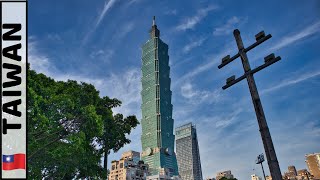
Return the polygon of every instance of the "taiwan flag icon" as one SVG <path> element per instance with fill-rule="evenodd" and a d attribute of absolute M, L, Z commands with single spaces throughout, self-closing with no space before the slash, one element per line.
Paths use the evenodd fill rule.
<path fill-rule="evenodd" d="M 26 155 L 24 154 L 15 154 L 11 155 L 3 155 L 2 158 L 2 169 L 5 170 L 9 170 L 22 169 L 26 169 L 25 160 L 26 162 Z"/>

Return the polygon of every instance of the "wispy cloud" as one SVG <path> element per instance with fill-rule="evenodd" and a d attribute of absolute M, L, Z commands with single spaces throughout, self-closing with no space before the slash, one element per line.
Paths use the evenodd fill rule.
<path fill-rule="evenodd" d="M 218 53 L 216 53 L 213 55 L 209 56 L 207 61 L 204 63 L 196 67 L 191 71 L 188 73 L 184 75 L 176 81 L 174 82 L 173 87 L 174 87 L 179 84 L 193 77 L 210 69 L 211 68 L 218 68 L 213 66 L 217 65 L 219 61 L 220 63 L 220 59 L 226 55 L 231 53 L 231 46 L 226 46 L 223 50 Z"/>
<path fill-rule="evenodd" d="M 176 27 L 176 30 L 180 31 L 184 31 L 189 29 L 193 29 L 195 25 L 196 25 L 203 19 L 207 16 L 209 12 L 218 8 L 217 6 L 209 6 L 209 7 L 198 10 L 196 15 L 192 17 L 186 19 L 180 24 Z"/>
<path fill-rule="evenodd" d="M 281 48 L 289 45 L 295 42 L 303 39 L 307 37 L 316 33 L 320 32 L 320 21 L 317 21 L 317 22 L 311 25 L 300 31 L 293 34 L 292 36 L 285 37 L 273 47 L 272 46 L 271 50 L 277 50 Z M 287 34 L 285 35 L 287 36 Z"/>
<path fill-rule="evenodd" d="M 226 35 L 230 33 L 238 26 L 247 22 L 247 18 L 243 18 L 234 16 L 233 17 L 229 19 L 226 23 L 221 26 L 214 29 L 213 34 L 213 35 L 218 36 L 222 35 Z"/>
<path fill-rule="evenodd" d="M 118 39 L 122 39 L 124 37 L 134 29 L 135 25 L 133 22 L 129 22 L 125 23 L 119 31 L 115 34 L 115 37 L 118 41 Z"/>
<path fill-rule="evenodd" d="M 104 62 L 110 62 L 110 61 L 114 54 L 114 50 L 108 49 L 109 50 L 105 50 L 99 49 L 101 50 L 93 51 L 92 51 L 90 55 L 89 55 L 91 59 L 100 59 Z"/>
<path fill-rule="evenodd" d="M 191 50 L 202 45 L 206 39 L 207 38 L 199 38 L 196 40 L 191 42 L 183 47 L 183 52 L 186 53 L 190 52 Z"/>
<path fill-rule="evenodd" d="M 39 46 L 35 37 L 31 37 L 33 38 L 29 38 L 28 47 L 28 58 L 31 68 L 31 69 L 35 69 L 40 73 L 46 74 L 50 74 L 53 71 L 55 71 L 54 67 L 51 64 L 48 56 L 45 54 L 38 51 L 38 46 Z"/>
<path fill-rule="evenodd" d="M 130 0 L 128 3 L 128 5 L 133 5 L 131 4 L 137 3 L 142 1 L 144 0 Z"/>
<path fill-rule="evenodd" d="M 166 15 L 177 15 L 178 12 L 177 9 L 171 9 L 173 10 L 168 10 L 163 13 Z"/>
<path fill-rule="evenodd" d="M 107 12 L 111 9 L 117 0 L 109 0 L 107 3 L 106 1 L 104 7 L 102 11 L 98 17 L 97 21 L 96 22 L 95 27 L 99 26 L 99 25 L 105 16 Z"/>
<path fill-rule="evenodd" d="M 193 85 L 189 82 L 188 82 L 181 86 L 181 95 L 189 101 L 189 103 L 194 104 L 200 104 L 205 102 L 208 103 L 214 103 L 220 100 L 221 94 L 221 90 L 218 89 L 212 92 L 204 90 L 204 91 L 194 89 Z"/>
<path fill-rule="evenodd" d="M 297 84 L 304 81 L 309 79 L 320 75 L 320 70 L 316 71 L 310 73 L 306 73 L 294 78 L 295 79 L 289 79 L 285 80 L 281 83 L 278 85 L 276 85 L 262 91 L 262 94 L 277 90 L 278 89 L 286 87 L 292 85 Z"/>
<path fill-rule="evenodd" d="M 113 7 L 117 0 L 106 0 L 105 4 L 103 9 L 97 18 L 95 25 L 91 28 L 91 29 L 84 37 L 83 42 L 82 40 L 82 45 L 86 43 L 88 39 L 95 31 L 102 21 L 106 15 L 109 10 Z"/>
<path fill-rule="evenodd" d="M 225 128 L 233 123 L 234 123 L 234 122 L 238 117 L 238 116 L 242 111 L 242 109 L 240 108 L 236 110 L 229 115 L 230 116 L 224 117 L 220 117 L 214 121 L 216 122 L 215 125 L 216 128 Z"/>

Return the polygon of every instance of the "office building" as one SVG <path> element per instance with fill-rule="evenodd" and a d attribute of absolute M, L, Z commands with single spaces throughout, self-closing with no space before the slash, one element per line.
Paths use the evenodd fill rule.
<path fill-rule="evenodd" d="M 183 180 L 202 180 L 202 174 L 200 156 L 196 128 L 192 123 L 188 123 L 188 124 L 183 125 L 175 129 L 176 143 L 176 150 L 178 165 L 179 174 Z"/>
<path fill-rule="evenodd" d="M 161 171 L 167 172 L 169 177 L 178 175 L 178 170 L 176 157 L 174 150 L 175 137 L 173 133 L 174 121 L 172 117 L 172 110 L 171 97 L 172 93 L 170 89 L 171 80 L 170 73 L 168 49 L 168 45 L 160 39 L 160 32 L 155 22 L 155 17 L 151 28 L 149 40 L 142 46 L 142 76 L 141 80 L 142 84 L 142 89 L 141 93 L 142 97 L 142 106 L 141 104 L 142 116 L 141 122 L 142 128 L 142 136 L 141 134 L 142 150 L 141 157 L 144 162 L 149 165 L 149 171 L 151 175 L 159 175 Z"/>

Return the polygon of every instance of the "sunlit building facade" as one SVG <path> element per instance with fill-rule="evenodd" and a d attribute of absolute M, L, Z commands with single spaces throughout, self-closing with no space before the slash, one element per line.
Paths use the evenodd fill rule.
<path fill-rule="evenodd" d="M 306 163 L 311 174 L 312 176 L 313 174 L 314 179 L 320 179 L 320 153 L 315 153 L 311 154 L 307 154 L 306 157 Z"/>

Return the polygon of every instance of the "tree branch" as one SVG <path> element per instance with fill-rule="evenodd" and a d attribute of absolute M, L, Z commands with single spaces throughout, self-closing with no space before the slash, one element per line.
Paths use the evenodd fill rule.
<path fill-rule="evenodd" d="M 50 145 L 59 140 L 60 140 L 60 137 L 57 138 L 50 142 L 45 145 L 34 152 L 30 155 L 29 154 L 28 160 L 32 160 L 30 159 L 36 154 Z"/>

